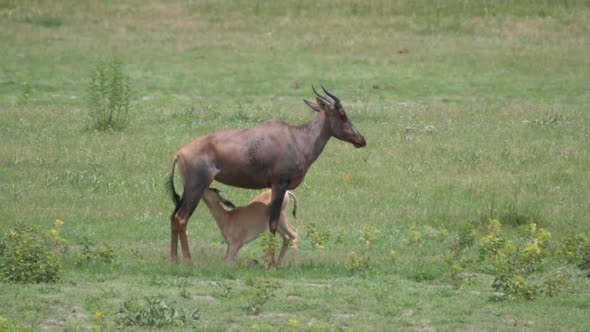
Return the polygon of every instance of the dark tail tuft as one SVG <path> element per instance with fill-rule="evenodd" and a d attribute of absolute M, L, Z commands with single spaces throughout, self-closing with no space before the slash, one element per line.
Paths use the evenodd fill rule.
<path fill-rule="evenodd" d="M 177 193 L 175 189 L 174 182 L 174 174 L 175 168 L 177 161 L 177 159 L 175 159 L 172 166 L 172 169 L 169 180 L 167 183 L 167 190 L 176 206 L 175 210 L 177 210 L 180 204 L 181 200 L 180 196 Z"/>

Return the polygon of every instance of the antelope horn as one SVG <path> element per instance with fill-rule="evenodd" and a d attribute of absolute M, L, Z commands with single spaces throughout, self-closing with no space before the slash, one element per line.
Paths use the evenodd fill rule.
<path fill-rule="evenodd" d="M 327 95 L 333 99 L 336 105 L 340 105 L 340 101 L 339 98 L 334 95 L 328 91 L 326 89 L 323 85 L 322 83 L 321 85 L 322 89 Z"/>
<path fill-rule="evenodd" d="M 318 93 L 313 85 L 312 84 L 312 88 L 315 94 L 320 98 L 325 101 L 329 104 L 332 104 L 332 101 L 331 101 L 326 97 Z"/>

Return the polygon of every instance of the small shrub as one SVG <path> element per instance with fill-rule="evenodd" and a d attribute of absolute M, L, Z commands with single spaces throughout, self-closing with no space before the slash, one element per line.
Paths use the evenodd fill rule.
<path fill-rule="evenodd" d="M 321 232 L 314 223 L 311 223 L 307 225 L 306 230 L 306 236 L 311 242 L 314 248 L 321 250 L 323 250 L 328 242 L 330 237 L 329 232 Z"/>
<path fill-rule="evenodd" d="M 504 239 L 501 238 L 501 234 L 502 228 L 501 222 L 497 219 L 491 219 L 488 228 L 488 234 L 480 239 L 480 257 L 482 260 L 488 258 L 497 259 L 501 252 L 501 250 L 504 244 Z"/>
<path fill-rule="evenodd" d="M 559 269 L 553 273 L 546 278 L 543 285 L 544 286 L 543 291 L 544 294 L 551 297 L 556 296 L 561 292 L 562 288 L 566 285 L 568 280 L 570 276 L 564 269 Z"/>
<path fill-rule="evenodd" d="M 25 325 L 19 324 L 18 324 L 14 321 L 10 321 L 4 317 L 0 316 L 0 332 L 23 331 L 22 332 L 31 330 Z"/>
<path fill-rule="evenodd" d="M 533 300 L 538 296 L 539 290 L 539 286 L 535 284 L 528 282 L 523 276 L 517 275 L 508 272 L 506 273 L 501 273 L 497 274 L 495 279 L 492 284 L 492 287 L 495 292 L 494 295 L 494 299 L 498 300 L 522 298 L 529 300 Z"/>
<path fill-rule="evenodd" d="M 393 263 L 395 263 L 397 260 L 397 254 L 394 250 L 390 250 L 388 257 L 388 260 Z"/>
<path fill-rule="evenodd" d="M 220 296 L 222 298 L 228 298 L 233 288 L 232 284 L 229 282 L 224 280 L 224 281 L 217 282 L 216 284 L 221 288 L 222 292 Z"/>
<path fill-rule="evenodd" d="M 292 332 L 300 331 L 301 330 L 300 325 L 301 327 L 301 323 L 299 320 L 295 319 L 290 319 L 288 320 L 287 331 Z"/>
<path fill-rule="evenodd" d="M 263 306 L 274 296 L 274 292 L 279 288 L 279 284 L 270 280 L 263 279 L 259 279 L 253 284 L 254 290 L 254 294 L 249 299 L 247 307 L 247 311 L 252 314 L 257 315 L 262 312 Z"/>
<path fill-rule="evenodd" d="M 113 247 L 107 243 L 103 242 L 101 245 L 97 245 L 86 236 L 84 236 L 80 242 L 81 248 L 80 252 L 77 254 L 75 259 L 78 266 L 85 265 L 92 263 L 115 264 L 118 262 L 118 258 Z"/>
<path fill-rule="evenodd" d="M 54 282 L 60 279 L 61 275 L 61 262 L 64 253 L 67 247 L 67 243 L 59 234 L 59 230 L 63 223 L 61 220 L 56 220 L 54 224 L 54 228 L 50 230 L 41 230 L 35 227 L 29 226 L 22 222 L 18 222 L 13 229 L 9 231 L 8 236 L 0 241 L 0 269 L 2 277 L 6 280 L 12 282 L 32 283 L 47 282 Z"/>
<path fill-rule="evenodd" d="M 29 102 L 32 96 L 33 92 L 32 85 L 28 82 L 26 81 L 22 83 L 21 87 L 21 91 L 19 96 L 17 100 L 17 104 L 22 106 L 25 105 L 29 104 Z"/>
<path fill-rule="evenodd" d="M 464 224 L 459 227 L 459 234 L 450 241 L 450 251 L 446 258 L 446 261 L 449 267 L 448 277 L 458 286 L 461 284 L 456 282 L 463 280 L 459 276 L 464 270 L 473 260 L 466 255 L 467 251 L 472 247 L 475 242 L 475 232 L 474 227 L 470 224 Z"/>
<path fill-rule="evenodd" d="M 276 249 L 276 237 L 274 234 L 267 232 L 264 236 L 264 252 L 265 256 L 267 259 L 267 263 L 270 263 L 271 259 L 274 260 L 274 256 Z"/>
<path fill-rule="evenodd" d="M 129 121 L 130 97 L 130 89 L 129 78 L 123 73 L 121 61 L 117 58 L 113 57 L 110 62 L 99 61 L 91 71 L 87 95 L 87 99 L 89 114 L 93 121 L 93 129 L 100 130 L 122 130 L 127 126 Z"/>
<path fill-rule="evenodd" d="M 381 232 L 380 230 L 375 228 L 370 224 L 364 224 L 359 240 L 365 244 L 367 248 L 371 248 L 376 242 L 378 239 Z"/>
<path fill-rule="evenodd" d="M 448 230 L 444 228 L 437 229 L 429 225 L 425 225 L 420 228 L 417 224 L 413 224 L 410 228 L 408 233 L 408 237 L 403 239 L 402 243 L 406 245 L 412 245 L 416 246 L 421 247 L 424 239 L 433 239 L 442 240 L 446 239 L 448 234 Z"/>
<path fill-rule="evenodd" d="M 463 228 L 458 237 L 451 242 L 450 252 L 447 256 L 447 261 L 452 282 L 462 282 L 460 274 L 470 266 L 495 275 L 492 285 L 493 293 L 492 298 L 496 300 L 504 300 L 521 299 L 532 300 L 541 295 L 550 296 L 555 296 L 565 284 L 567 280 L 567 273 L 561 270 L 553 273 L 542 283 L 533 281 L 530 277 L 537 270 L 541 263 L 550 253 L 549 248 L 551 233 L 546 229 L 537 227 L 535 223 L 520 225 L 514 238 L 509 239 L 502 233 L 502 223 L 497 219 L 491 219 L 485 233 L 480 235 L 479 241 L 474 240 L 478 235 L 473 227 Z M 566 241 L 558 246 L 558 252 L 567 255 L 573 256 L 573 252 L 577 252 L 578 245 L 571 243 L 576 241 Z"/>
<path fill-rule="evenodd" d="M 354 252 L 350 252 L 346 266 L 347 270 L 352 273 L 364 272 L 370 269 L 370 256 L 360 256 Z"/>
<path fill-rule="evenodd" d="M 402 242 L 406 245 L 410 245 L 421 246 L 422 244 L 422 236 L 421 232 L 417 229 L 417 225 L 413 224 L 410 229 L 408 233 L 408 237 L 404 238 Z"/>
<path fill-rule="evenodd" d="M 159 328 L 168 326 L 183 327 L 190 319 L 197 320 L 200 318 L 198 309 L 195 309 L 189 317 L 182 309 L 171 307 L 162 299 L 155 297 L 145 297 L 146 304 L 142 305 L 132 301 L 125 301 L 121 306 L 116 315 L 116 322 L 122 326 L 133 326 L 152 327 Z"/>
<path fill-rule="evenodd" d="M 568 262 L 577 264 L 579 268 L 584 269 L 590 269 L 590 239 L 584 234 L 579 233 L 570 235 L 563 239 L 558 246 L 558 250 L 557 251 L 560 257 L 565 258 Z"/>
<path fill-rule="evenodd" d="M 107 331 L 109 330 L 108 326 L 107 321 L 104 314 L 100 311 L 96 311 L 92 317 L 92 330 L 98 332 Z"/>
<path fill-rule="evenodd" d="M 10 328 L 8 320 L 1 316 L 0 317 L 0 332 L 9 332 L 10 330 Z"/>
<path fill-rule="evenodd" d="M 343 236 L 345 232 L 345 231 L 344 227 L 339 227 L 336 232 L 334 236 L 334 245 L 342 245 L 344 241 Z"/>

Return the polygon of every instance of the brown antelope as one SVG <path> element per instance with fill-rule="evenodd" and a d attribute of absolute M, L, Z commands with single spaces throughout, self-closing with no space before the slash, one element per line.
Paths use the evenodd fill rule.
<path fill-rule="evenodd" d="M 235 256 L 242 246 L 258 238 L 260 234 L 269 229 L 269 225 L 267 221 L 269 217 L 271 198 L 271 191 L 269 190 L 262 193 L 253 199 L 248 205 L 237 207 L 230 201 L 221 196 L 220 191 L 214 188 L 207 188 L 204 192 L 202 198 L 210 211 L 218 226 L 227 244 L 227 250 L 224 259 L 225 264 L 233 262 Z M 267 251 L 267 259 L 269 267 L 274 267 L 280 265 L 291 241 L 293 242 L 293 262 L 298 261 L 298 244 L 299 240 L 298 233 L 288 221 L 287 211 L 289 200 L 289 194 L 293 199 L 294 205 L 292 215 L 296 217 L 297 199 L 291 191 L 286 192 L 279 216 L 277 231 L 281 236 L 283 240 L 283 244 L 277 261 L 275 262 L 274 248 Z M 229 211 L 223 208 L 220 203 L 232 209 Z"/>
<path fill-rule="evenodd" d="M 350 143 L 357 148 L 366 146 L 365 138 L 356 130 L 348 118 L 338 98 L 322 87 L 327 96 L 321 95 L 312 87 L 317 97 L 315 103 L 304 99 L 305 104 L 318 113 L 308 122 L 299 126 L 293 126 L 278 120 L 269 120 L 252 128 L 244 129 L 225 130 L 202 136 L 197 138 L 176 153 L 168 185 L 175 207 L 171 217 L 171 260 L 176 262 L 178 240 L 180 240 L 184 260 L 187 264 L 191 262 L 186 230 L 188 221 L 198 204 L 205 189 L 215 180 L 227 185 L 249 189 L 272 188 L 272 198 L 269 217 L 269 227 L 272 234 L 276 232 L 280 210 L 286 191 L 297 187 L 303 180 L 309 168 L 321 153 L 331 136 Z M 177 165 L 182 178 L 184 189 L 181 198 L 176 192 L 174 186 L 174 172 Z"/>

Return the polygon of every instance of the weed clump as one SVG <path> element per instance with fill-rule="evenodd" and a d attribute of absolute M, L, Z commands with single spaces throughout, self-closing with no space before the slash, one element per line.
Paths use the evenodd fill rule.
<path fill-rule="evenodd" d="M 198 309 L 195 309 L 189 317 L 183 310 L 169 306 L 165 301 L 157 297 L 145 297 L 145 306 L 130 300 L 123 303 L 116 315 L 116 321 L 119 325 L 128 327 L 131 326 L 137 326 L 159 328 L 168 326 L 179 327 L 184 326 L 190 320 L 197 320 L 200 318 Z"/>
<path fill-rule="evenodd" d="M 559 246 L 557 251 L 560 257 L 565 259 L 571 263 L 575 263 L 579 268 L 584 269 L 590 269 L 590 239 L 583 234 L 579 233 L 577 234 L 572 234 L 564 238 L 561 242 Z"/>
<path fill-rule="evenodd" d="M 247 312 L 252 314 L 257 315 L 261 313 L 264 305 L 273 297 L 275 292 L 280 286 L 279 284 L 271 280 L 263 279 L 259 279 L 252 285 L 254 288 L 254 292 L 248 301 L 247 307 Z"/>
<path fill-rule="evenodd" d="M 75 259 L 76 265 L 80 266 L 89 264 L 94 263 L 98 263 L 110 265 L 114 265 L 118 263 L 118 258 L 113 247 L 104 241 L 101 245 L 97 245 L 86 236 L 83 236 L 81 243 L 81 250 L 76 254 Z"/>
<path fill-rule="evenodd" d="M 503 233 L 502 224 L 499 219 L 491 219 L 486 231 L 477 239 L 478 234 L 472 226 L 463 227 L 458 237 L 451 242 L 451 250 L 447 257 L 447 262 L 450 267 L 451 280 L 461 281 L 460 274 L 469 266 L 493 274 L 494 278 L 492 285 L 492 300 L 504 300 L 521 299 L 532 300 L 541 295 L 550 296 L 556 296 L 566 284 L 568 279 L 568 274 L 563 270 L 559 270 L 546 277 L 543 282 L 531 281 L 533 273 L 537 271 L 542 261 L 550 255 L 549 244 L 552 234 L 544 228 L 538 229 L 535 223 L 518 226 L 516 238 L 510 238 Z"/>
<path fill-rule="evenodd" d="M 121 130 L 128 126 L 129 120 L 130 98 L 130 90 L 129 77 L 123 73 L 122 67 L 122 63 L 117 57 L 113 57 L 110 62 L 103 61 L 99 61 L 91 71 L 87 95 L 87 99 L 89 114 L 92 119 L 92 125 L 93 129 L 104 131 L 107 130 Z"/>
<path fill-rule="evenodd" d="M 54 227 L 50 230 L 41 230 L 36 227 L 27 225 L 23 222 L 19 222 L 8 232 L 7 236 L 0 240 L 0 274 L 3 279 L 10 282 L 29 283 L 52 282 L 58 281 L 61 277 L 61 265 L 63 256 L 67 247 L 67 242 L 58 233 L 64 222 L 58 219 L 54 223 Z"/>
<path fill-rule="evenodd" d="M 328 242 L 330 237 L 330 233 L 326 231 L 324 232 L 320 231 L 314 223 L 309 223 L 306 228 L 306 234 L 305 232 L 306 237 L 311 241 L 313 247 L 320 250 L 320 251 L 324 250 L 324 249 Z"/>
<path fill-rule="evenodd" d="M 352 273 L 363 272 L 364 272 L 370 269 L 370 256 L 360 256 L 354 252 L 350 252 L 348 260 L 346 266 L 347 270 Z"/>

